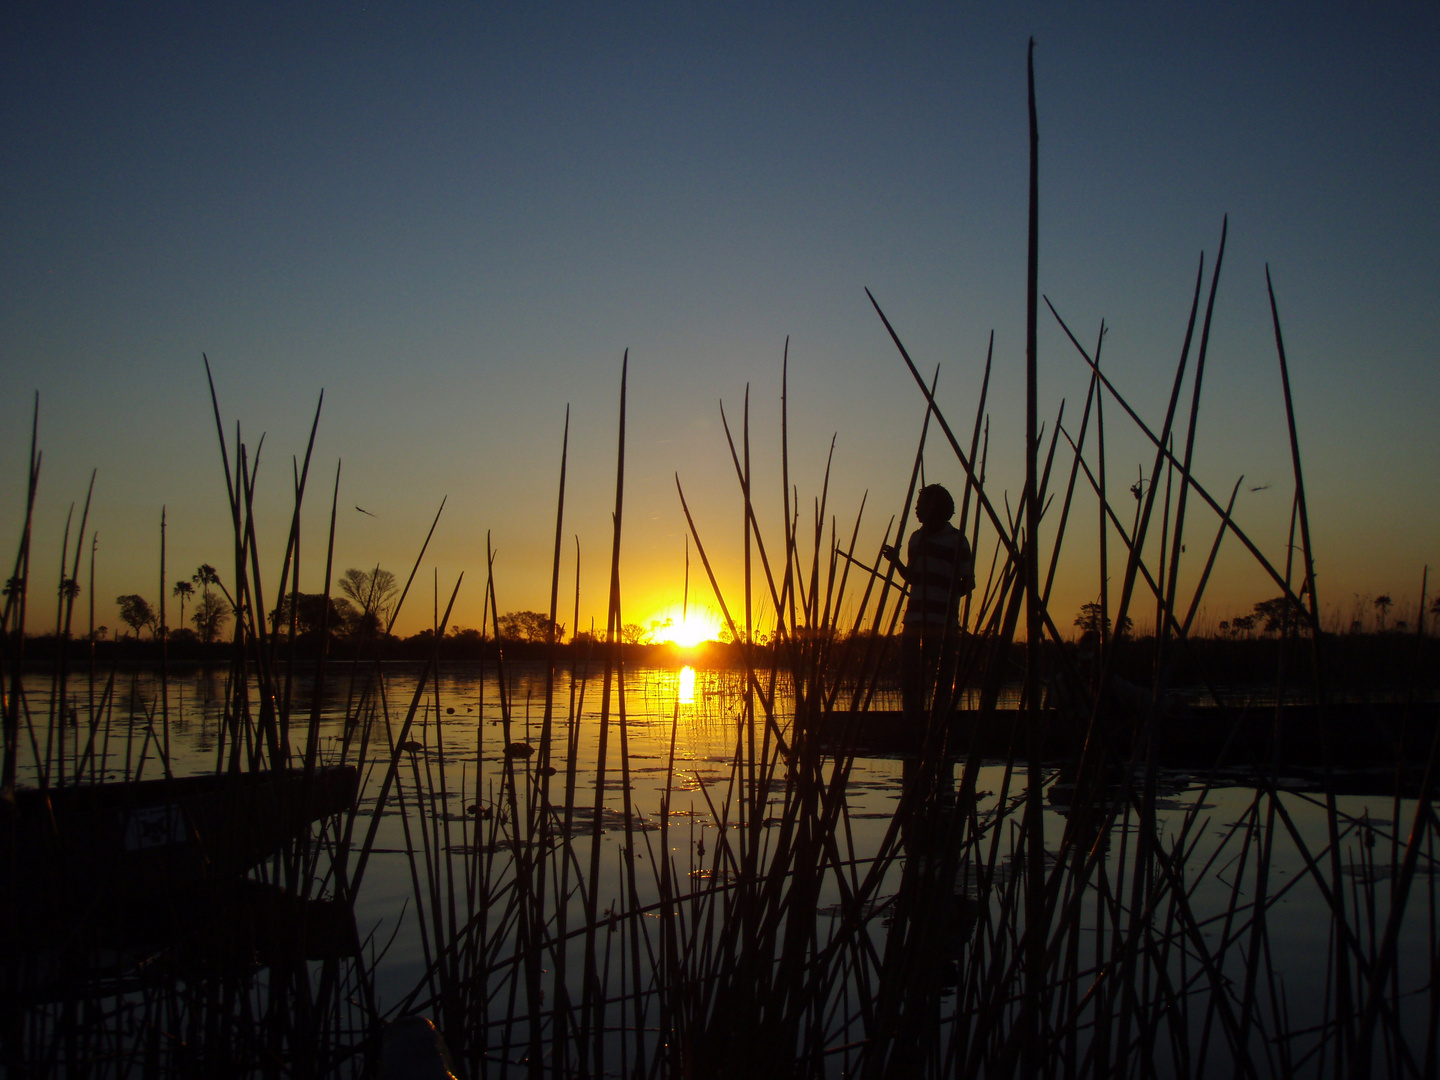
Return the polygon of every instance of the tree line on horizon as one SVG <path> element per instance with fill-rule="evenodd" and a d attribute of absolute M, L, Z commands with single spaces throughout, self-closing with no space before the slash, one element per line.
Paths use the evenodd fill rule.
<path fill-rule="evenodd" d="M 271 632 L 281 632 L 293 622 L 298 636 L 319 636 L 323 629 L 334 636 L 375 636 L 388 628 L 398 587 L 394 574 L 378 567 L 368 572 L 354 567 L 346 571 L 337 582 L 342 595 L 328 598 L 323 594 L 291 593 L 269 615 Z M 201 564 L 190 578 L 175 581 L 171 592 L 180 602 L 180 626 L 163 628 L 170 641 L 192 639 L 208 645 L 216 641 L 239 608 L 212 564 Z M 162 630 L 159 613 L 142 594 L 123 594 L 116 598 L 122 622 L 129 626 L 137 640 L 142 630 L 149 630 L 153 638 L 158 638 Z M 190 617 L 194 630 L 184 627 L 186 603 L 195 605 Z M 109 628 L 97 626 L 97 638 L 104 638 Z"/>
<path fill-rule="evenodd" d="M 324 631 L 333 640 L 374 639 L 387 632 L 400 588 L 394 574 L 377 566 L 371 570 L 348 568 L 337 581 L 340 594 L 327 597 L 322 593 L 291 593 L 268 615 L 271 633 L 284 633 L 293 620 L 297 638 L 315 641 Z M 171 592 L 180 604 L 180 625 L 164 627 L 166 638 L 174 643 L 192 641 L 207 645 L 218 641 L 236 612 L 236 603 L 214 566 L 202 563 L 190 577 L 175 581 Z M 538 611 L 518 610 L 499 615 L 495 634 L 456 625 L 449 635 L 457 640 L 496 641 L 532 645 L 549 641 L 564 642 L 567 626 Z M 1287 621 L 1304 627 L 1305 619 L 1294 601 L 1282 596 L 1257 602 L 1250 611 L 1218 622 L 1216 637 L 1240 639 L 1279 634 Z M 157 640 L 162 630 L 157 609 L 141 594 L 123 594 L 115 598 L 121 620 L 137 639 L 145 629 Z M 619 636 L 624 644 L 640 646 L 656 645 L 670 620 L 655 620 L 647 625 L 633 622 L 622 625 Z M 1373 633 L 1404 632 L 1411 628 L 1407 619 L 1388 619 L 1395 601 L 1384 593 L 1368 601 L 1373 610 Z M 1082 604 L 1073 624 L 1083 634 L 1112 634 L 1112 623 L 1098 602 Z M 1368 631 L 1362 616 L 1365 603 L 1358 598 L 1347 629 L 1353 635 Z M 582 630 L 570 636 L 570 644 L 599 644 L 604 635 Z M 1433 620 L 1432 633 L 1440 633 L 1440 596 L 1436 596 L 1425 611 Z M 80 593 L 79 583 L 68 578 L 61 585 L 62 593 L 72 599 Z M 715 639 L 723 645 L 734 642 L 728 629 L 722 629 Z M 757 631 L 751 643 L 768 645 L 770 636 Z M 105 640 L 110 630 L 104 625 L 95 627 L 96 640 Z M 1134 622 L 1126 616 L 1120 633 L 1131 634 Z M 187 604 L 194 604 L 188 620 L 193 628 L 185 626 Z M 426 629 L 413 637 L 428 638 L 432 632 Z M 2 591 L 8 596 L 14 584 L 8 581 Z"/>
<path fill-rule="evenodd" d="M 1303 612 L 1294 601 L 1282 596 L 1255 603 L 1251 612 L 1218 622 L 1218 637 L 1248 638 L 1257 632 L 1262 635 L 1279 634 L 1288 622 L 1299 626 L 1302 633 L 1306 632 L 1307 623 Z M 1344 632 L 1354 635 L 1368 633 L 1404 633 L 1412 629 L 1409 620 L 1400 617 L 1390 622 L 1389 615 L 1395 605 L 1391 595 L 1381 594 L 1372 599 L 1356 597 L 1355 606 Z M 1440 595 L 1429 603 L 1428 613 L 1432 620 L 1431 632 L 1440 634 Z M 1373 609 L 1373 621 L 1367 626 L 1364 610 L 1368 606 Z M 1426 611 L 1422 608 L 1416 629 L 1424 630 L 1423 621 Z M 1339 632 L 1341 628 L 1337 624 L 1334 631 Z"/>
<path fill-rule="evenodd" d="M 1308 633 L 1307 614 L 1295 600 L 1282 596 L 1257 602 L 1249 612 L 1218 622 L 1215 637 L 1234 640 L 1280 634 L 1287 623 L 1298 627 L 1302 634 Z M 1348 634 L 1379 633 L 1403 633 L 1411 629 L 1409 621 L 1403 618 L 1390 621 L 1388 616 L 1395 603 L 1387 593 L 1367 601 L 1374 611 L 1373 622 L 1368 625 L 1363 617 L 1366 603 L 1357 597 L 1355 609 L 1345 630 Z M 1111 623 L 1098 602 L 1091 602 L 1082 605 L 1073 625 L 1084 634 L 1102 634 L 1108 636 L 1111 632 Z M 1428 614 L 1432 620 L 1431 634 L 1440 634 L 1440 595 L 1429 601 Z M 1127 616 L 1121 631 L 1127 634 L 1133 629 L 1133 621 Z"/>

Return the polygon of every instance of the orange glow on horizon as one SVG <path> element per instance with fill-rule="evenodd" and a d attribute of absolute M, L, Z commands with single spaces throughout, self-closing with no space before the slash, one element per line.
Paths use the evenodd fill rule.
<path fill-rule="evenodd" d="M 723 625 L 718 616 L 708 609 L 691 606 L 682 618 L 680 608 L 676 606 L 658 614 L 649 624 L 654 627 L 653 640 L 658 643 L 672 643 L 683 648 L 692 648 L 704 642 L 718 638 Z"/>

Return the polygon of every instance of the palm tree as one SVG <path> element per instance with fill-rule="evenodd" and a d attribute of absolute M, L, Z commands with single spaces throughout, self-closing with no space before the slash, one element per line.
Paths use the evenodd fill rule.
<path fill-rule="evenodd" d="M 194 587 L 191 581 L 183 579 L 175 582 L 172 594 L 179 598 L 180 608 L 179 625 L 183 627 L 185 620 L 185 605 L 188 599 L 194 595 Z"/>
<path fill-rule="evenodd" d="M 209 595 L 209 586 L 213 585 L 219 588 L 229 602 L 232 610 L 239 611 L 235 601 L 223 584 L 215 568 L 209 564 L 201 564 L 191 580 L 202 586 L 203 595 Z"/>
<path fill-rule="evenodd" d="M 1382 595 L 1375 598 L 1373 604 L 1377 611 L 1377 624 L 1379 632 L 1384 632 L 1386 615 L 1393 602 L 1391 597 L 1387 595 Z"/>

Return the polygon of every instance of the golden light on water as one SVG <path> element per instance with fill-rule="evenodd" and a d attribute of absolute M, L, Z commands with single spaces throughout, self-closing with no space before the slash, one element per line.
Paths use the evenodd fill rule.
<path fill-rule="evenodd" d="M 694 699 L 695 675 L 693 668 L 686 666 L 680 671 L 678 686 L 678 696 L 680 704 L 693 704 Z"/>

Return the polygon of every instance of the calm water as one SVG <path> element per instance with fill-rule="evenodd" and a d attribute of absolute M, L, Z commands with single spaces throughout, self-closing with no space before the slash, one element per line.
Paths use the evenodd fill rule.
<path fill-rule="evenodd" d="M 486 844 L 482 819 L 507 812 L 499 794 L 507 734 L 493 670 L 483 682 L 475 669 L 445 672 L 420 700 L 408 733 L 401 729 L 414 700 L 419 667 L 396 665 L 386 671 L 385 692 L 351 732 L 347 761 L 355 761 L 368 725 L 360 806 L 373 808 L 392 740 L 419 744 L 402 761 L 356 905 L 360 934 L 381 944 L 395 936 L 375 969 L 381 1006 L 393 1005 L 425 983 L 427 945 L 415 909 L 429 902 L 424 845 L 445 841 L 457 851 L 476 851 Z M 729 671 L 643 669 L 626 674 L 624 704 L 640 902 L 655 900 L 660 816 L 672 736 L 675 740 L 668 854 L 681 874 L 703 873 L 699 851 L 714 848 L 716 813 L 731 789 L 744 686 L 740 675 Z M 161 775 L 160 753 L 167 739 L 161 715 L 168 710 L 168 758 L 176 776 L 212 771 L 230 750 L 222 731 L 225 673 L 192 673 L 173 678 L 162 706 L 158 681 L 148 673 L 117 680 L 88 754 L 91 687 L 82 679 L 72 682 L 69 697 L 77 723 L 65 726 L 63 739 L 48 727 L 50 682 L 40 675 L 26 679 L 37 753 L 55 760 L 62 749 L 71 776 L 82 758 L 85 776 Z M 1202 792 L 1202 778 L 1167 773 L 1159 805 L 1159 835 L 1173 845 L 1189 808 L 1201 807 L 1187 840 L 1191 870 L 1213 863 L 1186 885 L 1210 950 L 1220 946 L 1245 822 L 1256 797 L 1253 788 L 1225 780 Z M 1329 911 L 1288 834 L 1277 838 L 1269 891 L 1282 894 L 1269 912 L 1268 947 L 1285 996 L 1292 1031 L 1319 1023 L 1328 982 Z M 1390 835 L 1397 808 L 1403 837 L 1415 804 L 1376 795 L 1340 798 L 1348 829 L 1342 840 L 1351 903 L 1363 910 L 1368 894 L 1380 911 L 1366 944 L 1373 947 L 1388 908 Z M 601 678 L 576 679 L 561 671 L 554 687 L 553 805 L 564 801 L 566 728 L 573 698 L 577 720 L 575 805 L 592 806 L 600 735 Z M 898 757 L 857 759 L 847 787 L 848 835 L 855 859 L 871 856 L 887 830 L 904 782 L 904 764 Z M 611 723 L 599 911 L 623 900 L 624 792 L 620 787 L 618 727 Z M 1402 940 L 1400 985 L 1411 989 L 1424 986 L 1435 949 L 1435 877 L 1421 872 Z M 349 669 L 336 666 L 328 675 L 320 713 L 321 759 L 338 762 L 359 692 Z M 545 711 L 545 673 L 523 668 L 511 674 L 508 741 L 538 745 Z M 1313 854 L 1327 848 L 1326 822 L 1318 796 L 1293 793 L 1283 797 L 1297 832 Z M 995 810 L 1006 774 L 1002 763 L 986 765 L 979 781 L 981 819 Z M 1058 847 L 1065 823 L 1063 806 L 1047 806 L 1047 847 Z M 1425 1030 L 1427 999 L 1424 993 L 1407 997 L 1406 1018 Z M 1243 978 L 1243 941 L 1225 951 L 1225 975 Z M 304 717 L 310 709 L 309 680 L 293 687 L 292 715 Z M 441 873 L 441 892 L 458 895 L 456 919 L 462 924 L 476 913 L 465 910 L 465 888 L 449 884 Z M 573 842 L 579 868 L 588 864 L 590 840 L 587 817 Z M 568 899 L 572 927 L 584 923 L 577 895 Z M 1358 868 L 1368 852 L 1382 863 L 1373 874 Z M 886 897 L 898 886 L 899 864 L 879 892 Z M 38 771 L 27 757 L 21 783 L 35 783 Z M 1112 843 L 1107 868 L 1114 880 L 1120 854 Z M 92 689 L 97 707 L 107 699 L 104 686 Z M 839 902 L 833 884 L 821 907 Z M 1010 795 L 1020 794 L 1023 776 L 1011 780 Z"/>

